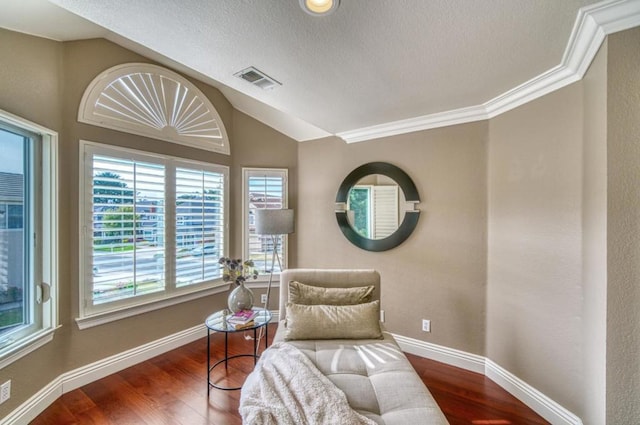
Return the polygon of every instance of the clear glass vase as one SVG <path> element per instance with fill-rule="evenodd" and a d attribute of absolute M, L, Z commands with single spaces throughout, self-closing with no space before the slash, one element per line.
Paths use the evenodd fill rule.
<path fill-rule="evenodd" d="M 253 294 L 251 290 L 245 286 L 244 282 L 241 282 L 236 288 L 231 291 L 228 298 L 228 306 L 230 310 L 234 313 L 238 311 L 246 309 L 250 309 L 253 305 Z"/>

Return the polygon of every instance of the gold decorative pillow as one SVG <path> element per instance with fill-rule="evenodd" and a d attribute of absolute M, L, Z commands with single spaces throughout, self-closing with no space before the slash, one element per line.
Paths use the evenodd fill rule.
<path fill-rule="evenodd" d="M 379 339 L 383 337 L 379 322 L 380 310 L 380 301 L 376 301 L 354 305 L 303 305 L 288 303 L 286 307 L 286 321 L 285 340 L 326 339 Z"/>
<path fill-rule="evenodd" d="M 374 287 L 373 285 L 360 287 L 338 288 L 321 287 L 304 284 L 296 281 L 289 281 L 289 302 L 302 305 L 352 305 L 370 302 L 372 298 Z"/>

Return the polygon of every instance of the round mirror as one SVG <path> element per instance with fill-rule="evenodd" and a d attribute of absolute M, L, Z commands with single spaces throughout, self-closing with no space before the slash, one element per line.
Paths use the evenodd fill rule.
<path fill-rule="evenodd" d="M 336 199 L 336 217 L 343 234 L 353 243 L 360 248 L 372 251 L 384 251 L 395 247 L 407 239 L 417 224 L 420 212 L 414 208 L 420 200 L 416 188 L 410 177 L 399 168 L 387 163 L 379 162 L 366 164 L 356 169 L 347 176 L 340 187 Z"/>

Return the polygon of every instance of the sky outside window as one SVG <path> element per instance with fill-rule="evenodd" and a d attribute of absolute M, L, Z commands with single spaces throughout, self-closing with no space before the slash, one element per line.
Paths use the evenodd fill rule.
<path fill-rule="evenodd" d="M 24 139 L 23 137 L 9 132 L 5 130 L 0 129 L 0 172 L 23 174 L 23 162 L 15 159 L 19 158 L 23 158 L 23 143 Z"/>

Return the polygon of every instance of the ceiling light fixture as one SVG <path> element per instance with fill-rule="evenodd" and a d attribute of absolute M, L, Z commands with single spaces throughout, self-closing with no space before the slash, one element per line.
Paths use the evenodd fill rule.
<path fill-rule="evenodd" d="M 325 16 L 330 14 L 334 12 L 339 6 L 341 0 L 299 0 L 300 5 L 305 12 L 313 16 Z"/>

